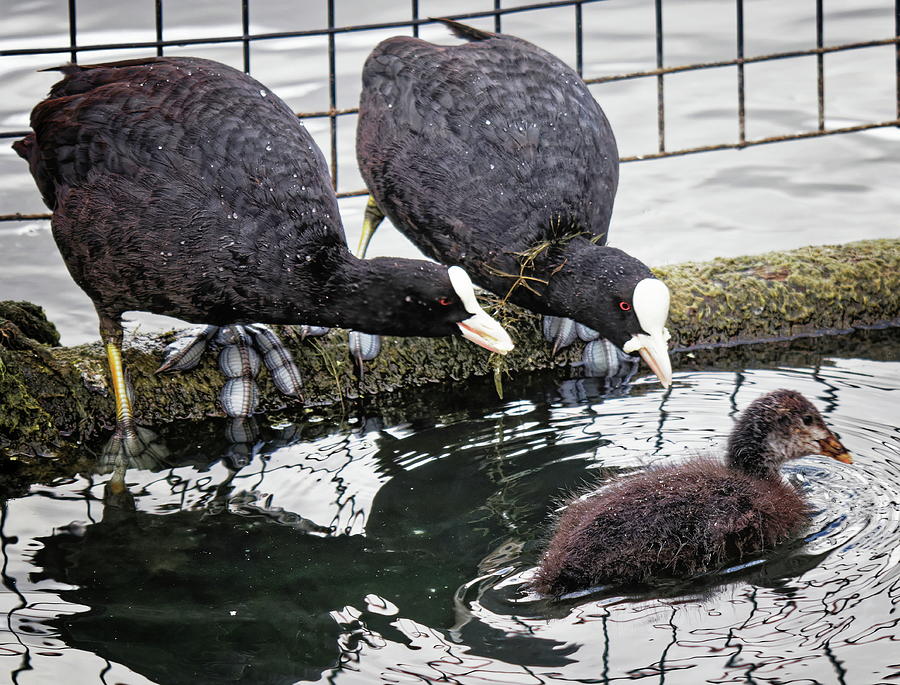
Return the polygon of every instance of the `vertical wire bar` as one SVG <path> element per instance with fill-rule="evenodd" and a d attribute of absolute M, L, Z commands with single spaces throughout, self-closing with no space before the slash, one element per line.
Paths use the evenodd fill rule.
<path fill-rule="evenodd" d="M 657 77 L 658 137 L 658 152 L 665 152 L 665 119 L 664 96 L 664 79 L 663 74 L 659 73 Z M 663 69 L 663 31 L 662 0 L 655 0 L 656 44 L 656 64 L 658 69 Z"/>
<path fill-rule="evenodd" d="M 576 70 L 579 76 L 583 76 L 583 24 L 582 5 L 580 1 L 575 4 L 575 22 L 576 44 Z"/>
<path fill-rule="evenodd" d="M 744 9 L 743 0 L 736 0 L 736 7 L 737 13 L 736 17 L 737 27 L 736 31 L 737 37 L 737 56 L 738 60 L 737 69 L 738 103 L 738 117 L 739 141 L 742 145 L 746 140 L 746 123 L 745 94 L 744 65 L 742 61 L 744 57 Z"/>
<path fill-rule="evenodd" d="M 897 118 L 900 119 L 900 43 L 894 43 L 894 50 L 897 56 Z M 894 0 L 894 36 L 900 36 L 900 0 Z"/>
<path fill-rule="evenodd" d="M 243 68 L 244 72 L 249 74 L 250 70 L 250 52 L 249 29 L 249 0 L 242 0 L 241 8 L 242 16 L 242 32 L 243 54 Z"/>
<path fill-rule="evenodd" d="M 72 63 L 77 63 L 77 52 L 76 48 L 77 42 L 77 15 L 76 0 L 69 0 L 68 5 L 69 34 L 70 42 L 70 59 Z"/>
<path fill-rule="evenodd" d="M 501 32 L 501 15 L 498 13 L 501 8 L 501 0 L 494 0 L 494 8 L 495 12 L 494 17 L 494 31 L 498 33 Z"/>
<path fill-rule="evenodd" d="M 328 35 L 329 81 L 329 114 L 331 153 L 331 171 L 333 188 L 337 191 L 338 183 L 338 161 L 337 138 L 336 95 L 336 67 L 335 34 L 331 30 Z M 335 28 L 335 13 L 334 0 L 327 0 L 327 20 L 329 29 Z"/>
<path fill-rule="evenodd" d="M 823 132 L 825 128 L 824 93 L 824 54 L 820 52 L 817 55 L 817 91 L 818 113 L 818 130 Z M 821 49 L 824 43 L 823 18 L 823 0 L 816 0 L 816 44 L 817 48 Z"/>
<path fill-rule="evenodd" d="M 163 39 L 163 9 L 162 0 L 155 0 L 155 14 L 156 40 L 161 43 Z M 157 56 L 163 56 L 163 46 L 158 44 L 156 51 Z"/>
<path fill-rule="evenodd" d="M 419 18 L 419 4 L 418 0 L 411 0 L 411 14 L 413 22 L 412 27 L 412 32 L 414 37 L 419 37 L 419 26 L 417 22 Z M 900 0 L 896 1 L 900 2 Z"/>

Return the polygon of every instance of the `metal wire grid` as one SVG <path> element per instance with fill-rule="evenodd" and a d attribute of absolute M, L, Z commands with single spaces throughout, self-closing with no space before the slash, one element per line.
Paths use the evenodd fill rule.
<path fill-rule="evenodd" d="M 583 78 L 584 39 L 582 15 L 582 5 L 603 0 L 558 0 L 503 8 L 500 0 L 493 0 L 493 9 L 446 16 L 460 21 L 493 16 L 495 32 L 502 31 L 502 17 L 509 14 L 570 6 L 573 10 L 576 69 L 588 85 L 655 77 L 657 88 L 657 122 L 658 148 L 656 153 L 621 157 L 619 161 L 626 162 L 685 155 L 718 150 L 737 149 L 764 144 L 896 126 L 900 126 L 900 0 L 895 0 L 894 36 L 884 39 L 825 46 L 823 0 L 816 0 L 816 47 L 812 49 L 787 51 L 747 57 L 744 50 L 744 0 L 735 0 L 736 54 L 735 59 L 671 66 L 664 65 L 663 0 L 654 0 L 656 68 L 595 78 Z M 358 112 L 357 108 L 337 108 L 335 35 L 344 33 L 390 29 L 411 29 L 413 35 L 418 37 L 420 25 L 434 23 L 432 19 L 420 17 L 419 0 L 410 0 L 410 20 L 337 27 L 335 20 L 335 0 L 325 0 L 327 27 L 322 29 L 250 34 L 250 0 L 241 0 L 242 35 L 172 40 L 164 40 L 164 0 L 154 0 L 156 41 L 78 45 L 77 36 L 77 0 L 68 0 L 69 46 L 0 50 L 0 56 L 47 54 L 68 54 L 70 60 L 77 63 L 80 53 L 103 50 L 155 48 L 156 55 L 163 55 L 165 47 L 213 44 L 242 43 L 244 72 L 250 73 L 250 43 L 258 41 L 317 36 L 328 36 L 328 110 L 297 113 L 301 119 L 328 118 L 330 135 L 330 167 L 333 186 L 338 187 L 338 154 L 337 119 Z M 665 75 L 724 67 L 737 67 L 738 141 L 671 150 L 666 147 Z M 744 66 L 748 64 L 803 57 L 815 55 L 817 60 L 817 87 L 818 125 L 816 129 L 789 134 L 748 139 L 746 133 Z M 825 128 L 825 54 L 877 47 L 894 44 L 896 55 L 896 119 L 835 128 Z M 48 219 L 51 215 L 16 213 L 0 214 L 0 221 Z M 29 131 L 0 131 L 0 139 L 22 137 Z M 366 189 L 339 192 L 337 197 L 352 197 L 368 194 Z"/>

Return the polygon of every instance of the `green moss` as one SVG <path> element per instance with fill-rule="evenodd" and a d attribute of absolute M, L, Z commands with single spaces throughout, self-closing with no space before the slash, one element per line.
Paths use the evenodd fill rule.
<path fill-rule="evenodd" d="M 833 332 L 897 321 L 900 316 L 900 241 L 887 239 L 861 242 L 838 246 L 813 246 L 790 251 L 677 265 L 654 270 L 668 284 L 672 293 L 672 306 L 669 324 L 674 346 L 714 345 Z"/>
<path fill-rule="evenodd" d="M 21 301 L 0 301 L 0 321 L 5 319 L 15 324 L 23 335 L 40 343 L 56 346 L 60 344 L 60 337 L 55 325 L 47 320 L 46 315 L 42 307 L 29 302 Z"/>
<path fill-rule="evenodd" d="M 673 292 L 669 326 L 675 347 L 718 346 L 753 341 L 782 339 L 900 322 L 900 240 L 874 240 L 839 246 L 808 247 L 793 251 L 677 265 L 655 270 Z M 51 349 L 36 342 L 9 320 L 0 319 L 0 443 L 8 445 L 54 444 L 59 430 L 88 440 L 112 426 L 114 410 L 104 352 L 99 344 Z M 261 412 L 336 404 L 343 398 L 375 396 L 441 382 L 445 387 L 476 376 L 493 385 L 495 368 L 486 352 L 458 338 L 388 338 L 379 357 L 359 375 L 347 353 L 346 334 L 339 332 L 320 340 L 300 342 L 285 334 L 304 381 L 303 401 L 287 398 L 276 392 L 265 370 L 260 374 Z M 171 340 L 171 334 L 126 340 L 124 359 L 135 390 L 135 411 L 141 422 L 149 425 L 222 413 L 216 401 L 223 382 L 212 354 L 189 373 L 156 375 L 164 344 Z M 522 372 L 565 367 L 581 355 L 577 344 L 553 357 L 541 334 L 538 317 L 508 304 L 502 310 L 503 321 L 516 341 L 516 347 L 503 361 L 501 372 L 506 383 Z M 40 311 L 15 303 L 22 311 Z"/>
<path fill-rule="evenodd" d="M 45 443 L 48 437 L 56 437 L 54 422 L 33 395 L 31 390 L 35 385 L 33 380 L 26 379 L 25 369 L 19 359 L 19 355 L 14 356 L 11 352 L 0 347 L 0 395 L 3 405 L 0 415 L 0 452 L 16 448 L 20 449 L 31 443 Z"/>

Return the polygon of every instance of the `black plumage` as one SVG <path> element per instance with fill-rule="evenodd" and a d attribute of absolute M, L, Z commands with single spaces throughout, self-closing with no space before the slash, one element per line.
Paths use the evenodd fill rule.
<path fill-rule="evenodd" d="M 13 146 L 27 160 L 46 204 L 53 210 L 52 232 L 72 277 L 93 300 L 101 320 L 101 334 L 107 344 L 121 344 L 121 316 L 124 311 L 141 310 L 219 326 L 254 322 L 338 326 L 391 335 L 473 335 L 458 325 L 476 315 L 500 338 L 506 334 L 476 306 L 465 276 L 424 260 L 382 258 L 360 261 L 349 252 L 324 157 L 292 110 L 258 81 L 235 69 L 205 59 L 159 57 L 88 66 L 68 65 L 61 68 L 65 76 L 34 109 L 31 122 L 34 132 Z"/>
<path fill-rule="evenodd" d="M 849 463 L 852 457 L 825 424 L 816 408 L 798 392 L 779 389 L 755 399 L 741 415 L 729 439 L 724 463 L 708 458 L 657 467 L 612 481 L 596 494 L 573 500 L 562 512 L 532 585 L 541 592 L 557 595 L 602 584 L 644 583 L 656 577 L 687 577 L 713 569 L 727 561 L 744 559 L 792 538 L 807 521 L 808 507 L 803 495 L 781 477 L 778 470 L 785 461 L 811 454 L 822 454 Z"/>
<path fill-rule="evenodd" d="M 32 112 L 34 133 L 14 146 L 28 161 L 46 203 L 53 211 L 53 234 L 73 277 L 95 303 L 100 314 L 116 320 L 125 310 L 151 311 L 198 323 L 306 323 L 390 334 L 443 335 L 459 333 L 455 323 L 469 316 L 451 287 L 446 268 L 419 260 L 390 259 L 357 260 L 348 251 L 325 161 L 308 132 L 287 105 L 251 77 L 221 64 L 196 58 L 155 58 L 101 65 L 63 67 L 66 76 Z M 453 300 L 448 306 L 437 303 L 442 296 Z"/>
<path fill-rule="evenodd" d="M 377 45 L 364 66 L 357 140 L 359 166 L 379 209 L 426 254 L 447 264 L 462 264 L 480 285 L 538 313 L 571 318 L 594 329 L 621 347 L 640 334 L 659 336 L 657 357 L 666 356 L 663 327 L 668 309 L 668 293 L 645 265 L 617 248 L 605 246 L 618 179 L 618 155 L 613 132 L 601 108 L 577 74 L 556 57 L 526 41 L 445 21 L 456 33 L 471 42 L 443 47 L 410 37 L 394 37 Z M 656 281 L 659 305 L 635 302 L 635 286 L 650 279 Z M 665 374 L 668 357 L 654 360 Z"/>

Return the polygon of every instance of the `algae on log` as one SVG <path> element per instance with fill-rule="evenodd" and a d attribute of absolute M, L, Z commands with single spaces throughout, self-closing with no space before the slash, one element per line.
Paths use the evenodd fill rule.
<path fill-rule="evenodd" d="M 673 291 L 669 327 L 675 349 L 729 345 L 900 324 L 900 240 L 872 240 L 837 246 L 807 247 L 791 251 L 670 266 L 654 270 Z M 25 303 L 0 303 L 0 451 L 55 451 L 63 435 L 88 440 L 111 426 L 114 410 L 104 353 L 99 343 L 67 348 L 48 346 L 58 341 L 52 324 L 47 324 L 39 307 Z M 280 396 L 265 373 L 260 374 L 260 413 L 282 408 L 288 403 L 300 409 L 338 402 L 341 398 L 374 394 L 433 383 L 453 381 L 494 372 L 488 354 L 460 338 L 389 338 L 377 359 L 368 363 L 360 379 L 347 353 L 345 332 L 301 343 L 287 339 L 304 380 L 303 402 Z M 224 381 L 211 354 L 193 371 L 183 374 L 154 375 L 162 357 L 161 348 L 174 337 L 174 333 L 126 339 L 124 358 L 135 392 L 135 410 L 140 422 L 148 425 L 206 415 L 222 415 L 216 399 Z M 542 337 L 538 317 L 511 306 L 501 314 L 515 340 L 516 348 L 502 363 L 508 373 L 558 367 L 578 359 L 581 350 L 569 349 L 553 357 Z"/>

